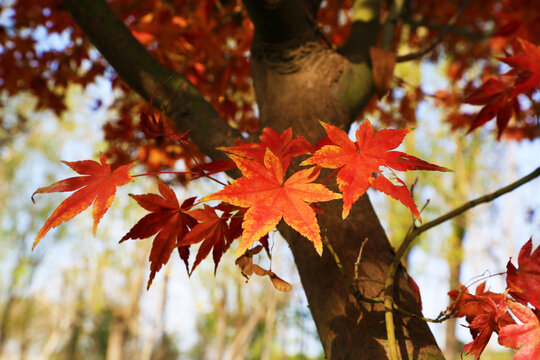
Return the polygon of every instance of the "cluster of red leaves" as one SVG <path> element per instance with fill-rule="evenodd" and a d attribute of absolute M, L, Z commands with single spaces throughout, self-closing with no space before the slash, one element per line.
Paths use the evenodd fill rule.
<path fill-rule="evenodd" d="M 382 173 L 385 168 L 401 171 L 414 170 L 448 170 L 395 150 L 409 130 L 386 129 L 376 132 L 369 121 L 365 121 L 356 132 L 356 142 L 351 141 L 345 132 L 334 126 L 322 122 L 328 136 L 317 149 L 301 136 L 295 135 L 290 128 L 280 134 L 269 128 L 264 129 L 258 143 L 237 142 L 235 146 L 221 149 L 229 153 L 230 161 L 218 161 L 198 166 L 198 172 L 189 172 L 194 178 L 205 177 L 214 179 L 209 175 L 237 167 L 243 175 L 221 190 L 202 198 L 201 202 L 212 200 L 224 201 L 215 206 L 205 204 L 203 208 L 196 208 L 196 198 L 186 199 L 181 205 L 172 188 L 158 180 L 159 194 L 130 195 L 140 206 L 149 211 L 121 240 L 148 238 L 155 235 L 150 255 L 150 271 L 149 286 L 162 266 L 167 263 L 173 250 L 177 249 L 190 274 L 211 251 L 216 269 L 223 254 L 235 239 L 243 236 L 236 255 L 243 255 L 258 240 L 268 251 L 267 236 L 282 219 L 290 226 L 311 241 L 318 253 L 322 254 L 322 242 L 317 217 L 318 209 L 313 203 L 343 198 L 343 218 L 347 217 L 353 204 L 370 186 L 402 202 L 420 220 L 419 212 L 405 183 L 392 172 L 390 178 Z M 117 186 L 128 184 L 132 178 L 128 171 L 132 164 L 122 166 L 113 171 L 102 154 L 100 164 L 93 161 L 65 163 L 84 176 L 66 179 L 45 188 L 38 189 L 36 193 L 70 191 L 85 187 L 69 197 L 54 212 L 39 232 L 36 243 L 51 229 L 72 218 L 94 203 L 94 228 L 110 206 Z M 183 136 L 176 135 L 152 114 L 142 116 L 141 126 L 148 137 L 160 137 L 181 143 Z M 316 181 L 323 167 L 337 170 L 337 183 L 341 193 L 335 193 Z M 288 288 L 272 271 L 252 266 L 248 268 L 242 259 L 242 270 L 262 276 L 268 275 L 278 290 Z M 300 165 L 317 165 L 293 172 L 286 178 L 294 157 L 313 155 L 305 160 Z M 190 245 L 200 244 L 193 266 L 189 269 Z"/>
<path fill-rule="evenodd" d="M 139 99 L 132 101 L 128 98 L 121 101 L 120 117 L 106 123 L 103 128 L 108 147 L 106 155 L 113 164 L 122 164 L 134 161 L 145 167 L 146 171 L 151 172 L 169 171 L 175 169 L 180 162 L 186 169 L 191 169 L 204 163 L 205 156 L 189 138 L 189 133 L 176 128 L 172 120 L 152 106 L 152 101 L 148 104 L 141 104 Z M 193 178 L 187 173 L 178 178 L 183 184 Z"/>
<path fill-rule="evenodd" d="M 41 1 L 19 0 L 11 4 L 4 2 L 0 5 L 5 20 L 0 27 L 0 80 L 3 91 L 10 95 L 14 95 L 25 92 L 35 95 L 38 109 L 49 109 L 60 115 L 66 108 L 64 101 L 67 87 L 71 84 L 79 84 L 83 87 L 95 81 L 96 77 L 103 75 L 106 65 L 102 58 L 88 62 L 92 58 L 90 42 L 83 34 L 81 29 L 75 26 L 71 18 L 60 0 L 45 0 Z M 64 43 L 65 38 L 70 39 Z M 8 9 L 13 11 L 3 11 Z"/>
<path fill-rule="evenodd" d="M 464 351 L 475 356 L 475 360 L 479 359 L 493 333 L 498 333 L 498 342 L 503 346 L 517 350 L 513 360 L 519 360 L 540 359 L 540 246 L 532 252 L 532 238 L 521 248 L 518 259 L 518 269 L 514 266 L 510 260 L 507 265 L 507 287 L 504 293 L 495 293 L 485 290 L 485 282 L 477 287 L 474 295 L 470 293 L 466 287 L 462 285 L 460 290 L 449 291 L 449 295 L 453 302 L 447 312 L 457 317 L 465 316 L 468 326 L 474 341 L 465 345 Z"/>
<path fill-rule="evenodd" d="M 497 121 L 498 135 L 499 138 L 507 126 L 513 113 L 517 115 L 520 111 L 520 106 L 517 97 L 521 94 L 531 96 L 533 91 L 540 88 L 540 47 L 536 46 L 528 41 L 520 39 L 514 47 L 514 55 L 510 55 L 498 59 L 513 68 L 501 76 L 488 79 L 483 85 L 471 93 L 465 100 L 466 103 L 477 105 L 484 105 L 472 123 L 469 132 L 481 126 L 496 116 Z"/>
<path fill-rule="evenodd" d="M 155 235 L 149 259 L 151 272 L 147 287 L 150 287 L 155 275 L 163 265 L 167 263 L 173 250 L 177 248 L 181 259 L 185 262 L 187 268 L 190 274 L 205 257 L 212 251 L 216 269 L 222 255 L 228 248 L 234 239 L 240 236 L 240 223 L 231 215 L 235 208 L 222 204 L 214 208 L 205 205 L 203 209 L 192 209 L 195 204 L 196 197 L 186 199 L 181 206 L 172 188 L 158 180 L 158 185 L 161 196 L 156 194 L 130 195 L 141 207 L 151 212 L 138 221 L 128 233 L 119 242 L 131 239 L 144 239 Z M 190 272 L 188 262 L 190 246 L 202 242 Z M 217 215 L 216 210 L 222 210 L 222 216 Z"/>

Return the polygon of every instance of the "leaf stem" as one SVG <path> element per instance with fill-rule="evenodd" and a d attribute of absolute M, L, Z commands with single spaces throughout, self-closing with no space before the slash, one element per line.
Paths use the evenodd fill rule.
<path fill-rule="evenodd" d="M 340 168 L 339 168 L 335 170 L 324 180 L 325 181 L 321 183 L 324 185 L 326 185 L 326 184 L 330 178 L 340 170 L 342 169 Z"/>
<path fill-rule="evenodd" d="M 221 185 L 225 186 L 228 185 L 215 178 L 209 175 L 203 173 L 197 172 L 186 171 L 182 172 L 168 171 L 162 171 L 160 172 L 155 172 L 145 173 L 141 174 L 131 175 L 132 178 L 137 177 L 146 176 L 150 176 L 163 174 L 167 174 L 188 175 L 198 175 L 200 179 L 201 178 L 204 177 L 209 179 Z"/>
<path fill-rule="evenodd" d="M 166 171 L 163 171 L 159 172 L 153 172 L 131 175 L 132 178 L 144 176 L 150 176 L 164 174 L 168 174 L 187 175 L 201 175 L 200 173 L 196 172 L 192 172 L 188 171 L 184 172 Z"/>

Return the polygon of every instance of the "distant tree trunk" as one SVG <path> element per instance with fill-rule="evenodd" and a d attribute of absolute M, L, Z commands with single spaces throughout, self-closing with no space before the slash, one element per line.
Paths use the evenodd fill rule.
<path fill-rule="evenodd" d="M 277 307 L 278 300 L 276 292 L 271 292 L 268 296 L 265 315 L 264 320 L 264 334 L 262 343 L 263 343 L 260 360 L 270 360 L 271 358 L 273 341 L 272 340 L 275 334 L 275 326 Z"/>
<path fill-rule="evenodd" d="M 134 277 L 125 277 L 130 280 L 129 285 L 129 296 L 127 304 L 123 307 L 114 310 L 109 329 L 109 336 L 107 344 L 106 360 L 121 360 L 125 358 L 124 351 L 124 347 L 130 326 L 133 322 L 137 320 L 139 313 L 139 304 L 141 297 L 141 293 L 145 283 L 144 277 L 145 267 L 143 266 L 144 258 L 142 255 L 137 263 L 137 270 Z"/>
<path fill-rule="evenodd" d="M 7 298 L 0 319 L 0 359 L 3 353 L 5 343 L 9 336 L 9 331 L 10 315 L 13 307 L 18 297 L 16 293 L 18 289 L 27 287 L 31 284 L 35 271 L 40 262 L 40 259 L 28 258 L 27 250 L 23 245 L 19 249 L 16 263 L 11 272 L 10 281 L 7 292 Z M 22 283 L 18 282 L 21 280 L 17 274 L 21 272 L 20 270 L 25 267 L 29 267 L 26 273 L 26 278 L 24 278 Z M 25 313 L 25 319 L 27 319 L 29 315 Z M 24 233 L 21 237 L 27 236 Z"/>
<path fill-rule="evenodd" d="M 2 356 L 4 348 L 4 344 L 8 337 L 8 329 L 9 319 L 12 307 L 14 304 L 15 299 L 15 295 L 13 291 L 14 282 L 12 281 L 10 284 L 8 291 L 8 297 L 5 303 L 0 320 L 0 357 Z"/>
<path fill-rule="evenodd" d="M 82 329 L 82 325 L 84 318 L 84 310 L 82 307 L 82 294 L 80 294 L 77 301 L 75 313 L 70 325 L 69 332 L 69 336 L 68 341 L 66 345 L 64 356 L 65 360 L 73 360 L 78 359 L 78 344 Z"/>
<path fill-rule="evenodd" d="M 158 322 L 158 326 L 156 326 L 156 333 L 159 334 L 159 340 L 153 360 L 162 360 L 166 355 L 168 350 L 168 346 L 167 337 L 165 326 L 166 322 L 165 319 L 166 315 L 167 293 L 169 280 L 171 271 L 170 267 L 166 269 L 162 285 L 162 289 L 161 296 L 158 309 L 157 308 L 156 314 L 159 319 Z"/>
<path fill-rule="evenodd" d="M 144 279 L 145 269 L 143 265 L 142 255 L 137 263 L 135 277 L 125 277 L 130 280 L 129 285 L 129 296 L 127 304 L 114 310 L 109 329 L 109 334 L 107 343 L 106 360 L 121 360 L 125 358 L 124 349 L 126 338 L 130 329 L 130 325 L 137 320 L 139 313 L 139 305 L 141 293 L 145 283 Z"/>
<path fill-rule="evenodd" d="M 227 333 L 227 326 L 226 294 L 225 290 L 222 294 L 221 300 L 220 298 L 216 305 L 215 310 L 217 314 L 216 341 L 216 359 L 223 359 L 224 354 L 225 350 L 226 337 Z"/>
<path fill-rule="evenodd" d="M 449 245 L 446 256 L 449 267 L 449 279 L 448 281 L 449 289 L 458 289 L 460 284 L 461 271 L 461 267 L 463 260 L 463 243 L 468 225 L 468 219 L 467 212 L 452 220 L 452 233 L 447 242 Z M 451 192 L 453 196 L 450 200 L 451 206 L 454 207 L 467 201 L 470 193 L 470 186 L 468 185 L 472 180 L 474 173 L 471 168 L 474 164 L 474 153 L 469 155 L 469 165 L 464 157 L 465 147 L 466 146 L 463 138 L 459 136 L 454 136 L 456 146 L 456 150 L 454 155 L 455 161 L 455 175 L 453 179 L 453 191 Z M 446 323 L 445 331 L 446 337 L 444 354 L 447 360 L 458 360 L 462 351 L 461 346 L 455 334 L 457 318 L 450 318 Z"/>
<path fill-rule="evenodd" d="M 460 284 L 462 256 L 456 255 L 462 253 L 463 247 L 463 242 L 465 234 L 465 226 L 466 219 L 461 219 L 461 221 L 456 220 L 453 224 L 453 232 L 451 244 L 452 244 L 451 250 L 454 252 L 453 258 L 448 257 L 449 271 L 449 279 L 448 283 L 450 289 L 458 289 Z M 446 333 L 445 349 L 444 353 L 447 360 L 458 360 L 462 351 L 462 346 L 455 335 L 457 320 L 456 318 L 450 318 L 445 325 L 445 335 Z"/>
<path fill-rule="evenodd" d="M 123 359 L 124 336 L 127 329 L 127 326 L 125 322 L 124 315 L 121 313 L 114 312 L 111 321 L 109 328 L 109 332 L 107 344 L 106 356 L 106 360 L 119 360 Z"/>

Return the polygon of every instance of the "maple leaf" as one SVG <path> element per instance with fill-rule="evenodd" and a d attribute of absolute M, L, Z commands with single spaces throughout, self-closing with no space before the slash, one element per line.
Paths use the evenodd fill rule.
<path fill-rule="evenodd" d="M 519 39 L 519 43 L 522 49 L 522 53 L 498 59 L 514 68 L 506 74 L 518 76 L 512 91 L 512 96 L 516 96 L 522 93 L 524 93 L 535 88 L 540 88 L 540 46 L 536 46 L 532 43 L 523 39 Z"/>
<path fill-rule="evenodd" d="M 282 218 L 294 229 L 314 243 L 317 253 L 322 254 L 322 243 L 320 235 L 320 229 L 313 209 L 307 203 L 325 201 L 341 198 L 340 194 L 333 193 L 322 184 L 312 183 L 318 176 L 320 172 L 320 167 L 314 167 L 297 172 L 284 181 L 285 169 L 280 159 L 268 148 L 265 153 L 264 164 L 234 155 L 230 156 L 244 176 L 235 180 L 220 191 L 206 197 L 202 200 L 221 200 L 234 205 L 247 208 L 242 225 L 243 230 L 242 241 L 236 255 L 241 255 L 254 243 L 274 228 Z"/>
<path fill-rule="evenodd" d="M 399 171 L 414 170 L 426 170 L 447 171 L 451 170 L 424 161 L 413 156 L 397 151 L 390 151 L 400 145 L 404 137 L 411 130 L 407 129 L 398 130 L 386 129 L 375 132 L 370 122 L 366 120 L 360 126 L 356 132 L 356 142 L 351 141 L 346 132 L 332 125 L 321 122 L 327 133 L 329 138 L 335 145 L 326 145 L 316 151 L 314 155 L 301 164 L 308 165 L 315 164 L 325 168 L 338 169 L 337 178 L 338 186 L 343 195 L 343 209 L 342 214 L 343 220 L 347 217 L 354 202 L 365 193 L 370 185 L 374 188 L 400 201 L 411 210 L 416 217 L 420 219 L 419 212 L 405 183 L 396 177 L 393 182 L 386 178 L 382 173 L 381 167 L 391 168 Z"/>
<path fill-rule="evenodd" d="M 540 309 L 540 245 L 532 252 L 532 237 L 527 243 L 523 245 L 518 256 L 518 262 L 519 270 L 514 266 L 510 260 L 507 265 L 507 287 L 511 296 L 525 305 L 528 302 L 538 309 Z"/>
<path fill-rule="evenodd" d="M 496 118 L 499 139 L 501 134 L 505 130 L 513 112 L 519 113 L 519 104 L 516 97 L 512 95 L 511 85 L 511 81 L 508 76 L 504 76 L 499 79 L 490 79 L 468 96 L 463 102 L 474 105 L 484 105 L 473 121 L 468 131 L 470 132 L 486 123 L 495 117 Z"/>
<path fill-rule="evenodd" d="M 151 285 L 155 275 L 168 260 L 172 252 L 179 244 L 189 231 L 189 229 L 194 227 L 198 222 L 186 212 L 193 206 L 196 198 L 194 197 L 187 199 L 180 205 L 174 191 L 166 184 L 158 180 L 158 188 L 161 195 L 154 194 L 130 195 L 141 207 L 151 212 L 140 219 L 120 241 L 121 242 L 131 239 L 142 239 L 150 237 L 155 234 L 149 258 L 151 271 L 147 286 L 148 289 Z M 184 246 L 178 247 L 180 257 L 186 262 L 189 255 L 189 250 Z"/>
<path fill-rule="evenodd" d="M 313 152 L 315 148 L 304 138 L 298 135 L 293 139 L 293 135 L 292 128 L 288 128 L 279 134 L 274 130 L 270 128 L 264 128 L 260 137 L 261 143 L 245 143 L 239 142 L 233 147 L 223 147 L 219 149 L 238 156 L 250 158 L 264 164 L 264 160 L 267 148 L 271 150 L 280 160 L 286 169 L 289 165 L 291 158 Z"/>
<path fill-rule="evenodd" d="M 457 317 L 465 316 L 466 320 L 469 324 L 469 329 L 474 340 L 464 346 L 463 351 L 475 355 L 475 360 L 478 359 L 485 348 L 491 337 L 493 332 L 498 332 L 501 327 L 515 323 L 507 310 L 505 301 L 507 296 L 486 290 L 485 281 L 477 287 L 474 295 L 470 293 L 466 287 L 460 284 L 460 290 L 452 290 L 448 294 L 454 303 L 449 306 L 448 312 Z"/>
<path fill-rule="evenodd" d="M 505 303 L 505 297 L 503 294 L 499 294 L 500 296 L 494 300 L 490 297 L 486 296 L 476 296 L 474 300 L 478 308 L 478 313 L 470 323 L 469 328 L 473 336 L 474 340 L 464 346 L 463 351 L 475 355 L 475 360 L 479 359 L 481 354 L 487 345 L 493 333 L 494 332 L 498 332 L 503 323 L 505 325 L 512 322 Z"/>
<path fill-rule="evenodd" d="M 223 253 L 227 250 L 234 239 L 240 235 L 232 233 L 227 223 L 230 217 L 230 213 L 226 212 L 221 216 L 217 215 L 214 208 L 204 204 L 204 209 L 196 209 L 189 212 L 188 214 L 199 222 L 191 230 L 178 245 L 181 246 L 188 246 L 202 241 L 202 242 L 191 270 L 190 275 L 194 271 L 197 266 L 210 252 L 213 248 L 213 258 L 215 265 L 214 275 L 216 273 L 219 262 Z"/>
<path fill-rule="evenodd" d="M 499 333 L 498 343 L 502 345 L 514 349 L 519 349 L 512 360 L 521 360 L 540 359 L 540 321 L 533 311 L 529 308 L 513 301 L 509 301 L 508 306 L 512 312 L 523 324 L 513 324 L 502 327 Z"/>
<path fill-rule="evenodd" d="M 46 234 L 50 230 L 58 226 L 62 223 L 70 220 L 93 204 L 93 232 L 95 236 L 97 227 L 102 217 L 108 210 L 114 199 L 117 187 L 128 184 L 132 179 L 129 173 L 129 169 L 134 163 L 121 166 L 111 172 L 111 165 L 106 163 L 107 158 L 104 154 L 100 154 L 100 163 L 92 160 L 69 162 L 63 162 L 76 172 L 84 176 L 73 177 L 59 181 L 49 186 L 40 188 L 33 193 L 32 198 L 39 193 L 45 193 L 77 191 L 71 195 L 60 204 L 46 221 L 36 237 L 32 247 L 33 249 Z"/>

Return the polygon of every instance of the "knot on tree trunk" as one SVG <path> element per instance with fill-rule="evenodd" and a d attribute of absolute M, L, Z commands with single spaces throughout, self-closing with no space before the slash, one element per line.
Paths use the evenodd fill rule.
<path fill-rule="evenodd" d="M 306 63 L 310 62 L 314 59 L 322 57 L 330 51 L 329 49 L 314 38 L 312 33 L 307 33 L 304 37 L 300 37 L 286 43 L 274 43 L 256 42 L 252 47 L 252 58 L 262 63 L 268 68 L 273 70 L 281 74 L 289 74 L 297 72 L 301 69 L 305 69 Z"/>

